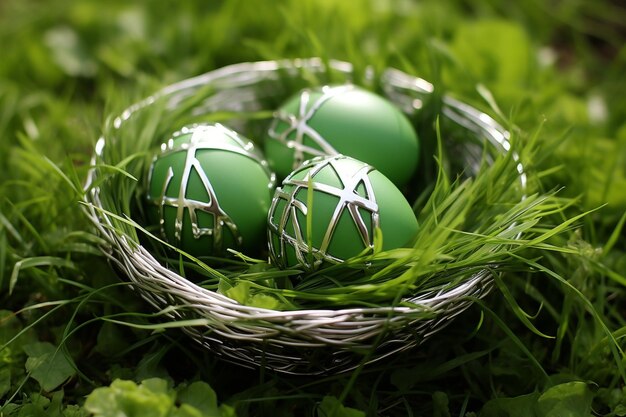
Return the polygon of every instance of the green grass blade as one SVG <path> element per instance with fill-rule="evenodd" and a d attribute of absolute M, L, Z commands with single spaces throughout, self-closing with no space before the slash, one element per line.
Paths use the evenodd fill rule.
<path fill-rule="evenodd" d="M 77 270 L 77 267 L 75 263 L 68 259 L 50 256 L 41 256 L 37 257 L 34 257 L 22 259 L 15 263 L 9 282 L 9 294 L 12 293 L 18 281 L 19 276 L 22 271 L 29 268 L 41 267 L 54 268 L 64 268 L 73 270 Z"/>

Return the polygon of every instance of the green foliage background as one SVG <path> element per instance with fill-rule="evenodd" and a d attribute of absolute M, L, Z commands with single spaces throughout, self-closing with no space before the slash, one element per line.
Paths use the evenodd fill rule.
<path fill-rule="evenodd" d="M 175 1 L 4 0 L 0 10 L 0 416 L 168 416 L 259 415 L 376 416 L 551 416 L 626 415 L 625 366 L 622 350 L 626 331 L 626 248 L 622 226 L 626 209 L 626 9 L 617 1 L 538 1 L 389 0 Z M 353 374 L 315 378 L 297 378 L 238 368 L 194 347 L 177 330 L 165 330 L 151 311 L 117 276 L 96 248 L 98 242 L 76 203 L 77 187 L 84 177 L 105 116 L 170 83 L 236 62 L 311 56 L 330 57 L 380 69 L 392 66 L 428 79 L 440 90 L 461 98 L 528 133 L 538 132 L 540 146 L 532 178 L 537 187 L 577 199 L 568 216 L 598 208 L 552 244 L 575 250 L 575 254 L 529 253 L 536 267 L 526 273 L 504 274 L 498 289 L 419 349 Z"/>

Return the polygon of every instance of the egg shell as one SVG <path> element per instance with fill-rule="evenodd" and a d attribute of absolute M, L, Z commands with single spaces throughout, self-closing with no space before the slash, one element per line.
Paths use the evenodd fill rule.
<path fill-rule="evenodd" d="M 161 236 L 168 242 L 193 256 L 214 255 L 225 255 L 226 249 L 247 250 L 263 247 L 267 212 L 270 205 L 275 176 L 269 171 L 266 163 L 252 142 L 235 132 L 219 124 L 211 125 L 202 124 L 184 128 L 177 132 L 163 145 L 151 164 L 148 177 L 147 212 L 149 223 L 158 225 Z"/>
<path fill-rule="evenodd" d="M 347 155 L 372 165 L 400 187 L 406 184 L 413 175 L 418 164 L 420 148 L 418 137 L 408 118 L 388 100 L 367 90 L 351 85 L 339 85 L 303 90 L 286 101 L 276 113 L 265 143 L 265 153 L 272 168 L 280 178 L 284 178 L 294 169 L 306 160 L 316 156 L 340 154 Z"/>
<path fill-rule="evenodd" d="M 289 175 L 275 192 L 268 218 L 268 236 L 271 261 L 281 268 L 302 268 L 308 271 L 313 271 L 325 265 L 340 263 L 374 247 L 374 229 L 380 228 L 383 238 L 383 251 L 409 245 L 418 231 L 418 222 L 411 207 L 399 189 L 382 173 L 364 162 L 341 155 L 328 157 L 318 157 L 308 161 Z"/>

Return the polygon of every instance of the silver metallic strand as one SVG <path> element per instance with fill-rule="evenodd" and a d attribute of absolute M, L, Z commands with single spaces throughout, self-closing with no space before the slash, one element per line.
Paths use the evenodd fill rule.
<path fill-rule="evenodd" d="M 161 235 L 165 237 L 165 231 L 164 208 L 164 198 L 168 187 L 170 182 L 174 175 L 172 168 L 173 167 L 169 167 L 167 173 L 162 189 L 162 192 L 160 196 L 155 202 L 158 208 L 159 218 L 159 223 Z"/>
<path fill-rule="evenodd" d="M 292 169 L 295 169 L 303 163 L 305 159 L 305 153 L 316 156 L 331 155 L 339 154 L 334 148 L 321 134 L 311 127 L 308 123 L 325 103 L 334 97 L 354 89 L 353 85 L 346 85 L 334 87 L 324 86 L 322 89 L 322 96 L 315 101 L 307 111 L 310 100 L 311 90 L 305 89 L 300 94 L 298 114 L 294 115 L 284 111 L 279 111 L 275 113 L 274 119 L 268 133 L 270 137 L 281 142 L 289 148 L 293 150 L 293 162 Z M 310 138 L 319 148 L 315 148 L 304 144 L 305 137 Z M 289 126 L 280 133 L 276 130 L 280 121 L 285 123 Z M 288 137 L 295 132 L 295 136 L 292 140 Z"/>

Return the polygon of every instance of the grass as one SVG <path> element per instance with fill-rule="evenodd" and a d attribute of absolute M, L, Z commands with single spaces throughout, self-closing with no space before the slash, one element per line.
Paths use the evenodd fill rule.
<path fill-rule="evenodd" d="M 12 0 L 0 3 L 0 44 L 4 45 L 0 68 L 0 415 L 107 415 L 99 398 L 108 394 L 114 411 L 127 412 L 137 404 L 157 415 L 271 415 L 396 415 L 483 416 L 508 415 L 623 415 L 626 408 L 624 359 L 626 259 L 624 240 L 626 165 L 625 88 L 624 12 L 615 2 L 603 1 L 590 6 L 571 0 L 548 4 L 532 0 L 509 3 L 489 1 L 476 5 L 458 0 L 413 2 L 375 1 L 335 2 L 320 0 L 248 3 L 235 0 L 210 3 L 187 1 L 155 8 L 149 1 L 113 2 L 105 8 L 97 1 L 56 0 L 53 7 Z M 514 221 L 528 234 L 519 240 L 496 238 L 498 226 L 480 200 L 456 206 L 482 226 L 453 238 L 458 247 L 442 239 L 436 252 L 457 256 L 459 268 L 479 265 L 486 260 L 475 242 L 514 245 L 492 262 L 503 263 L 494 290 L 419 348 L 347 374 L 318 378 L 296 377 L 240 368 L 188 343 L 188 337 L 166 323 L 120 279 L 121 273 L 106 262 L 98 248 L 100 243 L 77 203 L 96 139 L 106 127 L 104 118 L 170 83 L 236 62 L 311 56 L 350 60 L 360 72 L 369 64 L 378 71 L 390 65 L 433 81 L 437 89 L 487 111 L 518 136 L 532 192 L 525 201 L 498 213 L 504 223 Z M 159 126 L 142 123 L 134 150 L 125 150 L 108 169 L 114 181 L 128 179 L 118 173 L 140 168 L 145 147 Z M 475 189 L 484 192 L 497 176 L 496 169 L 472 182 L 449 185 L 467 199 Z M 420 224 L 428 225 L 421 248 L 454 221 L 454 216 L 437 224 L 425 203 Z M 320 287 L 301 291 L 300 297 L 326 296 L 336 289 Z M 408 276 L 411 286 L 429 274 Z M 121 386 L 117 379 L 136 382 Z M 181 115 L 164 114 L 173 121 Z M 362 298 L 372 298 L 365 287 Z"/>

